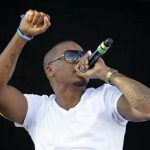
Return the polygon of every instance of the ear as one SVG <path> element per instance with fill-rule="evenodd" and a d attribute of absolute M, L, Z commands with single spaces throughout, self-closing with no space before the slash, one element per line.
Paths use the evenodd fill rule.
<path fill-rule="evenodd" d="M 54 71 L 52 65 L 47 65 L 45 68 L 45 72 L 48 78 L 50 77 L 50 78 L 54 77 Z"/>

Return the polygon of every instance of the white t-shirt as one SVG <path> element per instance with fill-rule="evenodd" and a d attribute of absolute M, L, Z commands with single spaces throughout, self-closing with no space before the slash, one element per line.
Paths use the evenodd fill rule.
<path fill-rule="evenodd" d="M 62 108 L 56 103 L 54 94 L 48 96 L 44 95 L 42 96 L 30 94 L 25 94 L 28 104 L 28 109 L 23 125 L 16 124 L 16 126 L 22 126 L 27 130 L 31 137 L 35 145 L 35 150 L 122 150 L 127 120 L 120 116 L 117 110 L 117 102 L 120 96 L 121 96 L 121 92 L 114 86 L 108 84 L 104 84 L 104 85 L 97 88 L 88 88 L 82 96 L 80 101 L 75 107 L 68 110 L 68 111 Z"/>

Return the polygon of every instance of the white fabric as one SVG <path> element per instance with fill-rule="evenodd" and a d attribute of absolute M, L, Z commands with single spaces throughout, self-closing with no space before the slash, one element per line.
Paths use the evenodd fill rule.
<path fill-rule="evenodd" d="M 81 98 L 80 102 L 73 108 L 68 111 L 62 108 L 56 103 L 54 94 L 50 95 L 49 97 L 45 95 L 42 96 L 25 94 L 28 104 L 28 109 L 26 117 L 22 126 L 28 131 L 35 145 L 35 150 L 122 150 L 127 120 L 120 116 L 117 110 L 117 102 L 120 96 L 121 96 L 121 92 L 117 88 L 113 86 L 108 84 L 104 84 L 98 88 L 88 88 L 85 92 Z M 17 127 L 20 125 L 15 123 Z"/>

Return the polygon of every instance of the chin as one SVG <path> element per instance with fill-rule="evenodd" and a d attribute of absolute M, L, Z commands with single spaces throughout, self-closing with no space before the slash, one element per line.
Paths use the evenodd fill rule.
<path fill-rule="evenodd" d="M 88 82 L 89 81 L 83 78 L 80 78 L 80 80 L 76 80 L 74 83 L 74 85 L 81 87 L 83 86 L 83 87 L 87 86 Z"/>

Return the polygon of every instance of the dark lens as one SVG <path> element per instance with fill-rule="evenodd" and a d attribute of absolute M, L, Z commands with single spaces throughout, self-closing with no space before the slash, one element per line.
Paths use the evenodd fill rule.
<path fill-rule="evenodd" d="M 80 57 L 84 56 L 86 52 L 85 51 L 77 50 L 66 50 L 64 54 L 64 57 L 67 62 L 76 62 Z"/>
<path fill-rule="evenodd" d="M 78 51 L 78 52 L 80 56 L 81 57 L 85 55 L 87 53 L 84 51 Z"/>
<path fill-rule="evenodd" d="M 80 57 L 78 53 L 78 51 L 71 50 L 67 50 L 66 52 L 65 50 L 64 57 L 67 62 L 74 62 L 78 60 L 78 57 Z"/>

